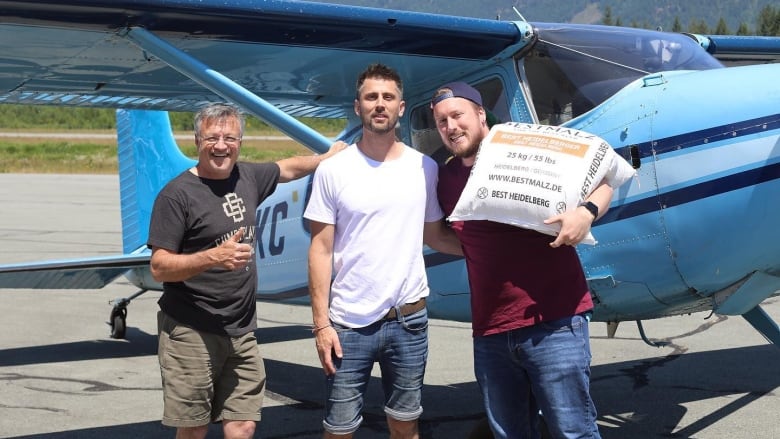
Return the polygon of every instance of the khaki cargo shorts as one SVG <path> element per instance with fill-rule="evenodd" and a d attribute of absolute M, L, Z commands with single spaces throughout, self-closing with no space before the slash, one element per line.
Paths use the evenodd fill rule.
<path fill-rule="evenodd" d="M 233 337 L 202 332 L 179 323 L 163 312 L 158 311 L 158 331 L 159 335 L 158 356 L 161 372 L 164 402 L 163 425 L 175 427 L 194 427 L 224 420 L 260 420 L 265 388 L 266 374 L 255 336 L 252 332 L 239 337 Z"/>

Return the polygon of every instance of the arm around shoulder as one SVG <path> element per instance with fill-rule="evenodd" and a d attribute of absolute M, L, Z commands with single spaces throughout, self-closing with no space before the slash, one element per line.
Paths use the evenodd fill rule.
<path fill-rule="evenodd" d="M 312 173 L 322 161 L 345 149 L 349 145 L 342 141 L 337 141 L 332 145 L 327 153 L 318 155 L 302 156 L 296 156 L 280 160 L 276 162 L 280 169 L 280 174 L 279 181 L 283 183 L 288 182 L 303 177 Z"/>
<path fill-rule="evenodd" d="M 423 232 L 423 239 L 424 243 L 435 250 L 444 253 L 462 256 L 463 254 L 461 244 L 453 229 L 447 225 L 443 218 L 442 220 L 431 222 L 425 222 Z"/>

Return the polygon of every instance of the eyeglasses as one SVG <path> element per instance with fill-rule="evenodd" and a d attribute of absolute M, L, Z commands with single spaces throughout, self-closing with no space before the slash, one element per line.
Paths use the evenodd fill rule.
<path fill-rule="evenodd" d="M 230 136 L 221 136 L 217 137 L 215 136 L 213 137 L 202 138 L 202 144 L 206 147 L 212 147 L 218 144 L 221 139 L 224 143 L 224 144 L 231 147 L 237 145 L 242 139 Z"/>

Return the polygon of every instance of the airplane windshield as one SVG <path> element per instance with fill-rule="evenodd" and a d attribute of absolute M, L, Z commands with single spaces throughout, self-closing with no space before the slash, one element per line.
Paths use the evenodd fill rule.
<path fill-rule="evenodd" d="M 563 123 L 593 108 L 634 80 L 651 73 L 676 70 L 703 70 L 724 67 L 716 59 L 708 54 L 692 39 L 682 34 L 606 26 L 587 26 L 544 24 L 534 24 L 539 38 L 532 49 L 518 61 L 526 76 L 540 123 L 555 125 Z"/>

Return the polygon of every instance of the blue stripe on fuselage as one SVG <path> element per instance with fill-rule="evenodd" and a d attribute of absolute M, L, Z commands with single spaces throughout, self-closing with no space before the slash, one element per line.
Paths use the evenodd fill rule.
<path fill-rule="evenodd" d="M 630 218 L 658 210 L 675 206 L 774 180 L 780 178 L 780 163 L 770 163 L 766 165 L 665 192 L 620 205 L 610 207 L 610 210 L 596 223 L 599 225 Z M 642 158 L 659 156 L 666 153 L 679 153 L 680 150 L 724 140 L 732 140 L 748 135 L 780 129 L 780 113 L 769 116 L 743 121 L 669 137 L 636 145 Z M 628 147 L 615 149 L 622 157 L 629 157 Z"/>
<path fill-rule="evenodd" d="M 780 178 L 780 163 L 773 164 L 681 188 L 660 194 L 658 199 L 654 196 L 611 208 L 596 224 L 599 225 L 621 220 L 652 212 L 660 209 L 662 204 L 665 209 L 675 206 L 740 189 Z"/>
<path fill-rule="evenodd" d="M 710 143 L 773 130 L 780 128 L 780 113 L 768 116 L 737 122 L 678 135 L 615 149 L 617 153 L 624 157 L 630 157 L 629 147 L 637 146 L 641 158 L 656 156 L 670 152 L 676 152 L 682 149 L 698 146 L 705 142 Z"/>

